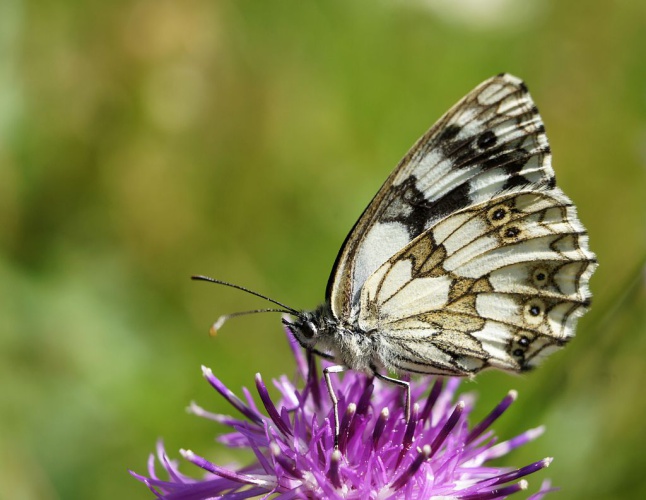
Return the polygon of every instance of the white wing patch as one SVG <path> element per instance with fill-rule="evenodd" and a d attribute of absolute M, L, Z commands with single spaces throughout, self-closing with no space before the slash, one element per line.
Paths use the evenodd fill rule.
<path fill-rule="evenodd" d="M 378 315 L 368 308 L 363 308 L 359 320 L 360 327 L 367 331 L 377 328 L 381 322 L 392 322 L 421 314 L 430 310 L 440 309 L 448 304 L 448 298 L 452 281 L 449 276 L 427 277 L 413 278 L 412 260 L 400 260 L 389 266 L 384 264 L 381 269 L 372 275 L 363 287 L 362 294 L 362 302 L 375 300 L 379 301 Z"/>
<path fill-rule="evenodd" d="M 376 223 L 366 237 L 364 244 L 358 251 L 356 256 L 355 277 L 357 281 L 365 282 L 368 277 L 384 262 L 393 255 L 392 248 L 402 248 L 410 241 L 407 231 L 403 225 L 394 222 L 392 223 Z"/>

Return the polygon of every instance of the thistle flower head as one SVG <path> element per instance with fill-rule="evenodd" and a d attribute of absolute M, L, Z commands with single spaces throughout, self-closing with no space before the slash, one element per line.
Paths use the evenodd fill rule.
<path fill-rule="evenodd" d="M 209 412 L 194 404 L 189 409 L 192 413 L 231 427 L 233 432 L 219 437 L 219 441 L 230 447 L 250 450 L 255 458 L 249 466 L 235 468 L 220 466 L 188 450 L 180 450 L 182 457 L 205 471 L 204 478 L 195 479 L 179 472 L 177 462 L 168 458 L 161 442 L 157 446 L 157 459 L 165 469 L 168 479 L 160 479 L 155 472 L 155 456 L 149 458 L 148 477 L 131 472 L 136 478 L 145 483 L 158 498 L 194 500 L 212 498 L 241 499 L 273 494 L 282 499 L 300 498 L 353 499 L 439 498 L 473 500 L 504 498 L 528 487 L 524 477 L 549 465 L 549 457 L 516 470 L 488 464 L 543 433 L 543 427 L 529 430 L 507 441 L 499 442 L 489 427 L 515 400 L 517 393 L 510 391 L 484 420 L 470 427 L 468 420 L 474 403 L 473 395 L 463 394 L 455 398 L 460 379 L 411 381 L 412 412 L 408 422 L 404 417 L 401 388 L 349 371 L 335 381 L 335 391 L 339 399 L 340 424 L 339 445 L 335 447 L 333 409 L 324 382 L 317 377 L 313 360 L 305 357 L 299 346 L 290 343 L 296 359 L 300 390 L 285 375 L 273 381 L 281 396 L 276 403 L 272 400 L 260 375 L 256 375 L 256 388 L 265 411 L 260 411 L 247 389 L 244 402 L 232 392 L 207 368 L 203 367 L 204 378 L 243 416 L 238 418 Z M 529 498 L 538 500 L 551 490 L 549 483 L 545 481 L 539 491 Z"/>

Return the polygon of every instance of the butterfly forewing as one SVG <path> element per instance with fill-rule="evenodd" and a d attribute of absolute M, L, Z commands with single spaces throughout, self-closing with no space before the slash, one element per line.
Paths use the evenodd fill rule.
<path fill-rule="evenodd" d="M 337 259 L 328 284 L 327 296 L 333 316 L 343 324 L 356 325 L 364 332 L 379 332 L 382 367 L 401 372 L 459 374 L 473 373 L 490 366 L 516 371 L 532 368 L 542 357 L 565 343 L 573 334 L 576 321 L 591 301 L 587 283 L 596 265 L 595 256 L 588 250 L 587 237 L 570 200 L 555 185 L 550 152 L 542 120 L 523 82 L 505 73 L 484 82 L 448 111 L 411 149 L 384 184 L 348 236 Z"/>
<path fill-rule="evenodd" d="M 504 73 L 485 81 L 450 110 L 416 143 L 391 174 L 352 230 L 341 249 L 328 283 L 327 297 L 333 312 L 339 318 L 349 317 L 356 309 L 360 289 L 368 277 L 396 252 L 437 221 L 454 212 L 489 199 L 510 188 L 530 184 L 553 185 L 554 174 L 551 167 L 550 153 L 541 118 L 522 81 Z"/>

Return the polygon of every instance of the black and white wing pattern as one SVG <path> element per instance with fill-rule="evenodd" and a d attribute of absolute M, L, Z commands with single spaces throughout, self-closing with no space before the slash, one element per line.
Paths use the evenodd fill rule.
<path fill-rule="evenodd" d="M 447 112 L 413 147 L 393 171 L 347 237 L 339 253 L 328 284 L 327 299 L 333 316 L 343 323 L 357 325 L 365 332 L 379 334 L 381 365 L 397 372 L 469 374 L 490 366 L 515 371 L 531 368 L 545 355 L 566 343 L 573 336 L 576 319 L 584 313 L 590 302 L 588 281 L 596 266 L 595 256 L 588 248 L 587 234 L 577 217 L 575 206 L 555 184 L 550 150 L 541 117 L 522 80 L 503 73 L 482 83 Z"/>

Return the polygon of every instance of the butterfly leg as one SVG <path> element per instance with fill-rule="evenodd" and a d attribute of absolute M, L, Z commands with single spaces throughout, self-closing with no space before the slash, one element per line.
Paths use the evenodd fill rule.
<path fill-rule="evenodd" d="M 323 371 L 325 380 L 331 401 L 332 399 L 335 424 L 334 431 L 334 439 L 335 449 L 338 449 L 339 440 L 340 426 L 338 407 L 338 401 L 331 382 L 330 373 L 340 373 L 346 370 L 346 366 L 338 365 L 326 367 Z"/>
<path fill-rule="evenodd" d="M 410 410 L 411 402 L 410 387 L 410 383 L 406 381 L 394 378 L 378 373 L 375 367 L 371 367 L 373 371 L 375 377 L 382 380 L 399 386 L 405 389 L 405 398 L 404 405 L 405 417 L 407 423 L 410 419 Z"/>
<path fill-rule="evenodd" d="M 336 358 L 332 355 L 315 349 L 309 349 L 309 351 L 318 356 L 319 356 L 324 359 L 331 360 L 335 359 Z"/>

